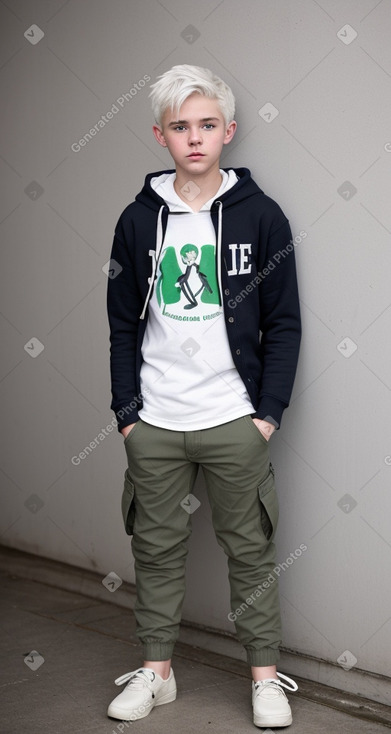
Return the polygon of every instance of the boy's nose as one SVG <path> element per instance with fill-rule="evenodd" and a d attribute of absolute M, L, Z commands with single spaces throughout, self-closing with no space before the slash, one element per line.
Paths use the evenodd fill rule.
<path fill-rule="evenodd" d="M 195 129 L 196 130 L 190 130 L 189 137 L 189 143 L 194 145 L 195 144 L 202 142 L 201 134 L 199 130 Z"/>

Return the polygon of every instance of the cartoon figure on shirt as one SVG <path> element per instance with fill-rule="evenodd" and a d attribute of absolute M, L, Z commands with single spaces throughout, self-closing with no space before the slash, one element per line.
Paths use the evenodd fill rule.
<path fill-rule="evenodd" d="M 192 309 L 198 305 L 197 297 L 205 288 L 209 293 L 213 292 L 208 280 L 207 275 L 201 272 L 199 266 L 195 263 L 198 256 L 198 247 L 187 243 L 180 251 L 182 262 L 187 266 L 184 274 L 178 277 L 175 285 L 179 286 L 184 296 L 190 302 L 183 306 L 185 310 Z M 194 293 L 193 289 L 195 287 L 199 288 Z"/>
<path fill-rule="evenodd" d="M 203 245 L 199 248 L 193 244 L 189 243 L 182 246 L 177 256 L 176 248 L 172 246 L 165 248 L 160 261 L 160 272 L 156 285 L 156 294 L 159 305 L 165 314 L 165 307 L 174 304 L 181 306 L 181 298 L 184 303 L 183 310 L 195 309 L 201 303 L 219 305 L 220 301 L 216 273 L 215 247 L 210 244 Z M 182 268 L 179 263 L 179 255 L 183 263 Z M 196 262 L 200 255 L 199 264 Z M 183 264 L 186 268 L 183 273 Z"/>

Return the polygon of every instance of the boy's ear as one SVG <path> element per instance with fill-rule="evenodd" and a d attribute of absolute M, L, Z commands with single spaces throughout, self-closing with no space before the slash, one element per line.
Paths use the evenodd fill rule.
<path fill-rule="evenodd" d="M 154 125 L 152 129 L 155 137 L 158 143 L 164 147 L 168 147 L 164 137 L 161 127 L 157 125 Z"/>
<path fill-rule="evenodd" d="M 224 144 L 228 144 L 232 139 L 233 138 L 237 128 L 237 124 L 235 120 L 231 121 L 226 130 L 226 132 L 224 140 Z"/>

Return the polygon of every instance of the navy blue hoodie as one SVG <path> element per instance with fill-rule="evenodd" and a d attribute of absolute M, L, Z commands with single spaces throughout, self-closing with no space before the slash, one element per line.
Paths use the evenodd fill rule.
<path fill-rule="evenodd" d="M 279 427 L 284 409 L 288 406 L 296 372 L 301 332 L 294 249 L 289 222 L 276 202 L 266 196 L 253 180 L 247 168 L 234 169 L 239 181 L 234 186 L 213 202 L 210 213 L 216 233 L 218 269 L 227 333 L 233 360 L 247 390 L 254 408 L 253 417 L 269 420 Z M 112 399 L 111 408 L 115 411 L 119 430 L 139 419 L 138 412 L 142 406 L 140 375 L 142 360 L 141 347 L 148 315 L 148 304 L 155 280 L 157 263 L 164 239 L 169 209 L 165 202 L 150 186 L 151 179 L 171 170 L 152 173 L 146 177 L 143 189 L 122 213 L 116 225 L 109 272 L 107 305 L 110 326 Z"/>

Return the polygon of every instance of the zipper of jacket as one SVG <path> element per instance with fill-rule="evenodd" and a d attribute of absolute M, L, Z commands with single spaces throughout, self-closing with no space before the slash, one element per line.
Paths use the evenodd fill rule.
<path fill-rule="evenodd" d="M 223 204 L 219 199 L 215 202 L 218 207 L 218 219 L 217 236 L 216 249 L 217 271 L 217 277 L 219 290 L 220 302 L 220 308 L 223 309 L 223 294 L 222 290 L 221 267 L 221 256 L 222 234 L 222 218 Z"/>

